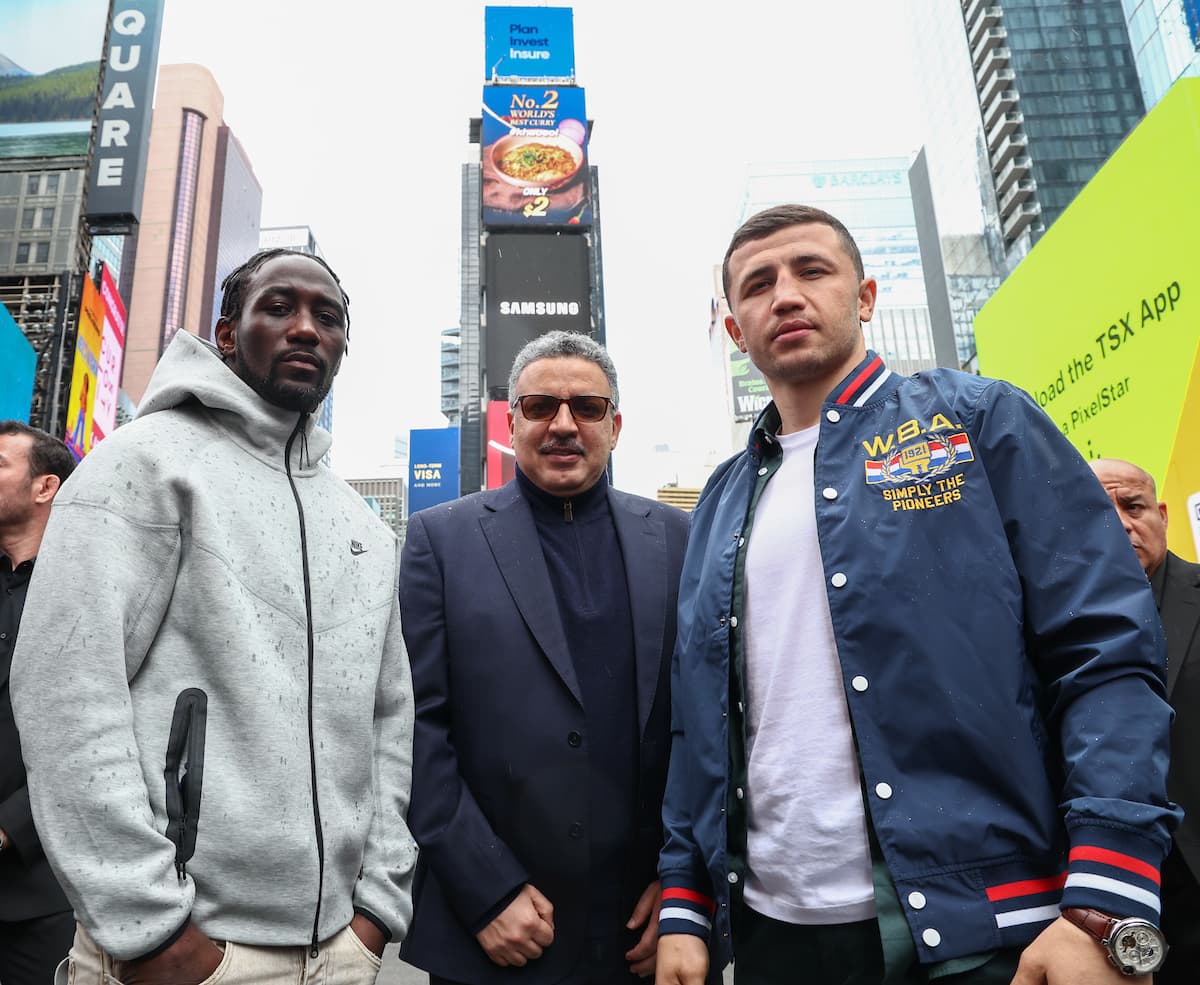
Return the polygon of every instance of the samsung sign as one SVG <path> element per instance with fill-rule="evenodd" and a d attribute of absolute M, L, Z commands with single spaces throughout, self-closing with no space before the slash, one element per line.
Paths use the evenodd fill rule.
<path fill-rule="evenodd" d="M 484 330 L 487 382 L 490 391 L 507 385 L 508 374 L 517 351 L 527 342 L 551 330 L 564 330 L 591 334 L 590 286 L 588 244 L 585 236 L 578 233 L 537 232 L 490 233 L 486 241 L 485 266 L 486 323 Z"/>
<path fill-rule="evenodd" d="M 573 9 L 565 7 L 490 7 L 485 7 L 485 80 L 490 81 L 509 78 L 574 80 Z"/>
<path fill-rule="evenodd" d="M 129 234 L 139 220 L 148 146 L 163 0 L 114 0 L 92 165 L 88 184 L 86 221 L 92 233 Z"/>

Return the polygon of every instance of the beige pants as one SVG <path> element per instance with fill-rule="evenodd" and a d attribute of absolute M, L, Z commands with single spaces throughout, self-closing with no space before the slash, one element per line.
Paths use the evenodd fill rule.
<path fill-rule="evenodd" d="M 288 947 L 262 947 L 225 942 L 223 959 L 203 985 L 374 985 L 381 962 L 353 933 L 348 926 L 320 945 L 318 958 L 310 958 L 308 946 Z M 55 977 L 55 985 L 121 985 L 112 974 L 113 959 L 100 950 L 83 928 L 77 924 L 75 940 L 68 957 L 60 964 Z"/>

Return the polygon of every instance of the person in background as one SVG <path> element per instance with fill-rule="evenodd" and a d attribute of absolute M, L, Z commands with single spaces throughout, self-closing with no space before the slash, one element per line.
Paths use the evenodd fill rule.
<path fill-rule="evenodd" d="M 0 420 L 0 982 L 4 985 L 47 985 L 73 939 L 75 917 L 48 864 L 33 821 L 20 740 L 13 719 L 9 690 L 9 673 L 29 583 L 55 496 L 75 467 L 74 459 L 63 441 L 20 421 Z"/>
<path fill-rule="evenodd" d="M 1167 782 L 1169 794 L 1186 812 L 1162 869 L 1163 928 L 1172 949 L 1163 970 L 1156 975 L 1157 985 L 1193 985 L 1200 968 L 1200 566 L 1184 560 L 1167 549 L 1167 504 L 1158 500 L 1154 479 L 1139 466 L 1121 459 L 1099 459 L 1089 463 L 1115 508 L 1152 589 L 1167 639 L 1167 697 L 1176 713 L 1171 732 L 1171 759 Z"/>

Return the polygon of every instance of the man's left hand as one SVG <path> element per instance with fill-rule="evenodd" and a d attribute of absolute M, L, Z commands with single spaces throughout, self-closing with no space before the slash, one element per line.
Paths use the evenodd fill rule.
<path fill-rule="evenodd" d="M 656 880 L 643 891 L 626 926 L 630 931 L 645 925 L 645 929 L 636 945 L 626 953 L 625 958 L 629 961 L 632 973 L 644 978 L 654 975 L 658 940 L 659 908 L 661 900 L 661 883 Z"/>
<path fill-rule="evenodd" d="M 360 914 L 354 914 L 349 926 L 352 933 L 358 938 L 360 942 L 377 956 L 382 957 L 387 942 L 387 938 L 374 922 Z"/>
<path fill-rule="evenodd" d="M 1062 916 L 1047 927 L 1022 953 L 1018 968 L 1011 985 L 1151 985 L 1151 975 L 1133 977 L 1122 974 L 1110 961 L 1104 949 L 1092 936 Z"/>

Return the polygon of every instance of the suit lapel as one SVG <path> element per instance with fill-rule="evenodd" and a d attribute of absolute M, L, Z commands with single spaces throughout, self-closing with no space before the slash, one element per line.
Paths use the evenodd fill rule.
<path fill-rule="evenodd" d="M 667 562 L 664 523 L 649 515 L 649 508 L 641 504 L 632 505 L 620 492 L 609 488 L 609 501 L 624 561 L 633 627 L 637 685 L 638 719 L 638 736 L 643 736 L 658 687 L 661 667 L 667 585 Z"/>
<path fill-rule="evenodd" d="M 1187 659 L 1191 642 L 1200 624 L 1200 604 L 1196 604 L 1200 594 L 1192 569 L 1186 566 L 1169 552 L 1165 560 L 1166 568 L 1163 590 L 1163 608 L 1169 609 L 1169 618 L 1163 621 L 1167 639 L 1168 659 L 1167 694 L 1169 699 L 1184 663 Z"/>
<path fill-rule="evenodd" d="M 522 617 L 538 645 L 576 700 L 582 705 L 581 693 L 535 524 L 529 507 L 513 481 L 501 489 L 495 500 L 486 507 L 492 511 L 480 517 L 480 523 L 498 567 Z"/>

